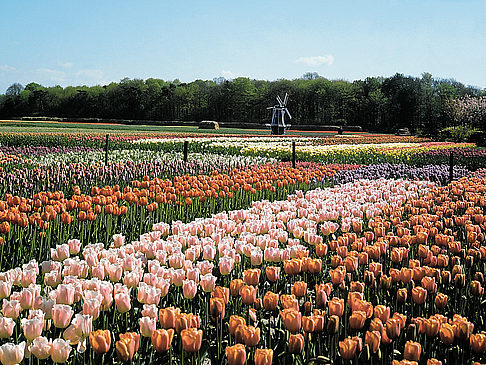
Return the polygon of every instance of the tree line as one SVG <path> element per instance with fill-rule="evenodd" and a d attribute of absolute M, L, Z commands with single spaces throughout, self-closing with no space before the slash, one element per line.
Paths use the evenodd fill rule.
<path fill-rule="evenodd" d="M 426 72 L 418 78 L 397 73 L 390 77 L 370 77 L 352 82 L 341 80 L 330 80 L 313 73 L 307 73 L 300 78 L 292 80 L 281 79 L 274 81 L 254 80 L 242 77 L 231 80 L 221 78 L 183 83 L 178 80 L 168 81 L 151 78 L 146 80 L 126 78 L 103 86 L 92 86 L 44 87 L 36 83 L 30 83 L 24 87 L 18 83 L 12 84 L 0 98 L 0 119 L 29 116 L 172 121 L 188 121 L 213 120 L 224 122 L 253 123 L 269 123 L 272 112 L 266 108 L 276 104 L 275 96 L 289 94 L 288 108 L 292 115 L 292 125 L 360 125 L 364 130 L 393 132 L 400 128 L 408 128 L 413 132 L 432 134 L 443 128 L 459 122 L 451 113 L 450 102 L 464 97 L 479 98 L 486 95 L 486 90 L 466 85 L 452 79 L 438 79 Z M 486 122 L 483 117 L 475 127 L 485 130 Z"/>

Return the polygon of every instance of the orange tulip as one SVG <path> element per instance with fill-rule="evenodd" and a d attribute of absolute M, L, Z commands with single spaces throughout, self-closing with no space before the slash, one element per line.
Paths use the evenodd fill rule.
<path fill-rule="evenodd" d="M 328 302 L 329 314 L 332 315 L 336 315 L 341 318 L 344 312 L 344 299 L 340 299 L 340 298 L 335 297 Z"/>
<path fill-rule="evenodd" d="M 229 300 L 229 289 L 226 287 L 216 286 L 212 293 L 212 297 L 215 298 L 221 298 L 223 299 L 225 304 L 228 304 Z"/>
<path fill-rule="evenodd" d="M 241 344 L 237 344 L 235 345 L 226 347 L 225 352 L 227 357 L 228 363 L 228 365 L 241 365 L 245 364 L 246 360 L 246 353 L 245 346 Z"/>
<path fill-rule="evenodd" d="M 279 297 L 279 295 L 274 293 L 270 291 L 268 291 L 263 298 L 263 306 L 266 310 L 271 311 L 275 310 L 277 308 Z"/>
<path fill-rule="evenodd" d="M 232 296 L 236 296 L 240 295 L 239 292 L 241 288 L 244 284 L 244 281 L 241 279 L 232 279 L 230 283 L 230 293 Z"/>
<path fill-rule="evenodd" d="M 298 281 L 294 283 L 291 289 L 291 294 L 295 295 L 298 298 L 302 298 L 305 294 L 307 290 L 307 283 L 302 281 Z"/>
<path fill-rule="evenodd" d="M 302 321 L 302 316 L 300 312 L 292 308 L 288 308 L 290 309 L 283 309 L 280 313 L 284 327 L 291 332 L 297 332 L 301 329 Z"/>
<path fill-rule="evenodd" d="M 380 319 L 382 323 L 386 323 L 386 322 L 390 317 L 390 307 L 389 307 L 382 305 L 378 305 L 374 307 L 374 317 Z"/>
<path fill-rule="evenodd" d="M 425 303 L 427 296 L 427 290 L 422 287 L 418 286 L 412 289 L 412 298 L 415 303 L 420 305 Z"/>
<path fill-rule="evenodd" d="M 261 273 L 260 269 L 248 269 L 244 271 L 243 275 L 243 279 L 246 284 L 255 286 L 259 284 L 260 277 L 260 273 Z"/>
<path fill-rule="evenodd" d="M 303 316 L 302 319 L 302 326 L 303 330 L 307 333 L 311 333 L 315 331 L 315 323 L 314 316 Z"/>
<path fill-rule="evenodd" d="M 251 305 L 255 302 L 256 298 L 256 294 L 257 292 L 256 288 L 250 285 L 243 285 L 240 290 L 240 295 L 242 299 L 243 304 L 247 305 Z"/>
<path fill-rule="evenodd" d="M 482 296 L 484 293 L 484 289 L 479 281 L 475 280 L 472 280 L 470 284 L 471 293 L 476 296 Z"/>
<path fill-rule="evenodd" d="M 405 303 L 407 299 L 408 293 L 406 288 L 399 288 L 397 292 L 397 301 L 401 303 Z"/>
<path fill-rule="evenodd" d="M 292 308 L 296 310 L 299 310 L 299 306 L 297 298 L 293 294 L 289 295 L 285 294 L 281 294 L 283 295 L 280 295 L 280 300 L 282 305 L 284 309 L 290 309 Z"/>
<path fill-rule="evenodd" d="M 200 349 L 202 341 L 203 331 L 195 328 L 189 328 L 181 331 L 181 335 L 182 345 L 183 349 L 187 352 L 196 352 Z"/>
<path fill-rule="evenodd" d="M 233 336 L 235 336 L 236 329 L 241 325 L 246 326 L 246 320 L 242 317 L 235 315 L 231 315 L 228 323 L 229 327 L 229 333 Z"/>
<path fill-rule="evenodd" d="M 175 328 L 175 324 L 177 316 L 180 314 L 180 308 L 168 307 L 167 308 L 163 308 L 159 310 L 159 321 L 161 325 L 161 327 L 167 329 L 171 328 Z"/>
<path fill-rule="evenodd" d="M 343 340 L 345 341 L 339 341 L 339 350 L 340 354 L 343 359 L 348 360 L 352 359 L 355 355 L 357 350 L 357 341 L 354 341 L 356 340 L 349 338 L 347 338 Z"/>
<path fill-rule="evenodd" d="M 284 270 L 287 275 L 294 275 L 300 273 L 302 269 L 302 261 L 299 259 L 290 259 L 292 260 L 288 260 L 284 261 Z"/>
<path fill-rule="evenodd" d="M 449 345 L 453 343 L 455 338 L 454 331 L 454 327 L 451 325 L 447 323 L 443 323 L 440 327 L 439 331 L 439 335 L 441 340 L 444 344 Z"/>
<path fill-rule="evenodd" d="M 403 355 L 405 359 L 412 361 L 419 361 L 421 355 L 422 347 L 420 343 L 412 341 L 407 341 L 405 345 L 404 351 Z"/>
<path fill-rule="evenodd" d="M 327 244 L 322 243 L 324 244 L 319 244 L 315 246 L 316 256 L 318 257 L 322 257 L 326 256 L 328 251 L 328 247 Z"/>
<path fill-rule="evenodd" d="M 344 280 L 345 275 L 345 271 L 342 269 L 338 269 L 340 268 L 336 269 L 331 269 L 329 272 L 331 277 L 331 281 L 334 285 L 338 285 L 342 283 Z"/>
<path fill-rule="evenodd" d="M 271 349 L 256 349 L 254 356 L 254 361 L 255 365 L 271 365 L 273 360 L 273 350 Z"/>
<path fill-rule="evenodd" d="M 304 345 L 304 338 L 302 334 L 293 334 L 289 336 L 288 348 L 290 353 L 294 354 L 298 354 L 302 352 Z"/>
<path fill-rule="evenodd" d="M 328 334 L 335 334 L 338 332 L 339 326 L 340 317 L 339 317 L 336 315 L 331 315 L 327 323 L 327 330 Z"/>
<path fill-rule="evenodd" d="M 428 319 L 425 319 L 423 324 L 426 335 L 430 337 L 434 337 L 438 334 L 440 326 L 440 322 L 435 318 L 432 317 Z"/>
<path fill-rule="evenodd" d="M 430 358 L 429 360 L 428 358 L 426 365 L 442 365 L 442 361 L 438 360 L 434 358 Z"/>
<path fill-rule="evenodd" d="M 386 322 L 385 326 L 387 337 L 392 340 L 396 338 L 400 335 L 401 329 L 401 325 L 399 320 L 395 318 L 391 318 Z"/>
<path fill-rule="evenodd" d="M 361 329 L 364 325 L 365 322 L 367 318 L 366 313 L 362 311 L 354 311 L 349 318 L 349 325 L 351 329 Z"/>
<path fill-rule="evenodd" d="M 434 301 L 435 305 L 438 309 L 442 309 L 446 307 L 447 305 L 448 300 L 448 296 L 442 293 L 438 292 Z"/>
<path fill-rule="evenodd" d="M 279 279 L 280 271 L 280 267 L 270 266 L 268 266 L 265 271 L 267 278 L 270 282 L 275 282 Z"/>
<path fill-rule="evenodd" d="M 261 331 L 259 327 L 247 326 L 245 326 L 243 330 L 243 340 L 245 345 L 249 347 L 253 347 L 257 346 L 260 340 L 260 333 Z"/>
<path fill-rule="evenodd" d="M 470 337 L 470 345 L 472 350 L 477 353 L 482 353 L 486 351 L 486 334 L 482 333 L 478 333 L 480 334 L 472 334 Z"/>
<path fill-rule="evenodd" d="M 313 274 L 317 274 L 321 272 L 322 270 L 322 260 L 320 259 L 312 259 L 308 260 L 308 269 L 309 273 Z"/>
<path fill-rule="evenodd" d="M 151 341 L 155 351 L 159 352 L 163 352 L 168 351 L 171 345 L 173 338 L 174 333 L 174 329 L 157 329 L 152 333 L 151 337 Z"/>
<path fill-rule="evenodd" d="M 115 347 L 118 358 L 122 361 L 126 362 L 131 361 L 135 353 L 135 341 L 132 339 L 128 338 L 125 338 L 121 339 L 115 343 Z"/>
<path fill-rule="evenodd" d="M 210 298 L 210 308 L 209 306 L 210 314 L 212 321 L 224 318 L 225 314 L 225 304 L 224 299 L 216 297 L 217 298 Z"/>
<path fill-rule="evenodd" d="M 111 335 L 109 330 L 98 330 L 96 331 L 92 331 L 89 335 L 89 339 L 90 345 L 96 353 L 101 354 L 108 352 L 111 346 Z"/>
<path fill-rule="evenodd" d="M 372 353 L 376 353 L 379 348 L 381 341 L 381 335 L 379 331 L 367 331 L 365 337 L 365 344 L 367 344 L 372 352 Z"/>
<path fill-rule="evenodd" d="M 139 347 L 140 343 L 140 334 L 136 332 L 127 332 L 119 335 L 120 340 L 127 338 L 133 340 L 134 342 L 134 351 L 135 353 L 138 352 Z"/>

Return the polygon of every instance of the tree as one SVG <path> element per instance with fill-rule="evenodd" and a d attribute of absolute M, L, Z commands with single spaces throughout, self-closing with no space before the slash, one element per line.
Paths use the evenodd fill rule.
<path fill-rule="evenodd" d="M 19 83 L 15 83 L 8 87 L 5 94 L 7 95 L 16 96 L 20 95 L 20 94 L 24 89 L 23 85 L 22 85 Z"/>

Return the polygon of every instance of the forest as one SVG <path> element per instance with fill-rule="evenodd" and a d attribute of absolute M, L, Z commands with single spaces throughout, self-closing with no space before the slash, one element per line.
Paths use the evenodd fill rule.
<path fill-rule="evenodd" d="M 33 82 L 24 86 L 18 83 L 12 84 L 0 98 L 0 118 L 5 119 L 32 116 L 78 118 L 100 118 L 108 120 L 165 121 L 190 121 L 213 120 L 221 122 L 250 123 L 269 123 L 272 112 L 266 108 L 276 104 L 276 96 L 289 94 L 288 108 L 292 115 L 292 125 L 315 125 L 360 126 L 367 131 L 394 132 L 400 128 L 408 128 L 413 133 L 431 135 L 444 128 L 465 122 L 457 101 L 466 100 L 470 103 L 477 104 L 480 111 L 478 115 L 469 121 L 473 127 L 486 131 L 486 89 L 465 85 L 455 80 L 435 78 L 427 72 L 418 77 L 408 76 L 398 73 L 390 77 L 371 77 L 351 82 L 343 80 L 331 80 L 310 72 L 295 80 L 280 79 L 275 81 L 255 80 L 241 77 L 230 80 L 219 78 L 211 80 L 198 80 L 187 83 L 150 78 L 146 80 L 126 78 L 103 86 L 91 86 L 45 87 Z"/>

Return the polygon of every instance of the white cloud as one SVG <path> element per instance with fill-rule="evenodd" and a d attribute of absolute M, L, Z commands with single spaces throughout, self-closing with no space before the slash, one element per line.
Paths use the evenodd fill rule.
<path fill-rule="evenodd" d="M 8 72 L 11 71 L 15 71 L 16 69 L 17 68 L 4 64 L 2 65 L 0 65 L 0 71 L 4 71 Z"/>
<path fill-rule="evenodd" d="M 303 63 L 309 65 L 317 66 L 325 64 L 331 65 L 334 61 L 334 56 L 330 55 L 325 55 L 323 56 L 303 57 L 298 58 L 295 62 L 299 63 Z"/>
<path fill-rule="evenodd" d="M 228 79 L 232 79 L 236 77 L 237 75 L 234 73 L 230 71 L 224 70 L 222 70 L 221 73 L 224 78 Z"/>
<path fill-rule="evenodd" d="M 54 82 L 59 83 L 66 81 L 67 77 L 66 73 L 63 71 L 56 70 L 45 68 L 41 68 L 36 70 L 36 71 L 40 76 L 45 78 L 50 81 Z"/>
<path fill-rule="evenodd" d="M 69 62 L 61 63 L 60 65 L 65 68 L 69 68 L 73 67 L 73 63 L 72 63 L 68 61 Z"/>

